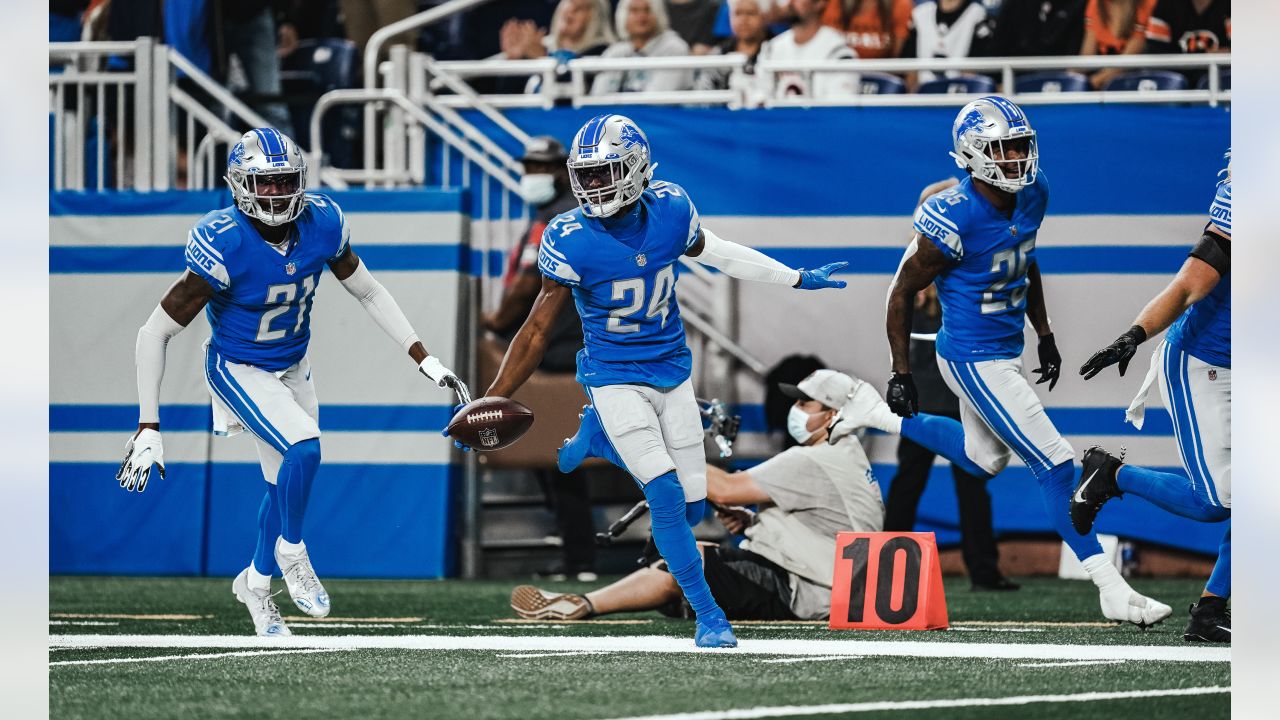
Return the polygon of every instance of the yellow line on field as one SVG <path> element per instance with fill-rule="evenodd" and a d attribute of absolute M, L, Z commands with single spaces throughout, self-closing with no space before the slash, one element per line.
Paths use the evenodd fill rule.
<path fill-rule="evenodd" d="M 602 625 L 644 625 L 654 622 L 648 619 L 593 619 L 571 620 L 537 620 L 517 618 L 500 618 L 494 620 L 495 623 L 508 624 L 559 624 L 568 625 L 579 624 Z"/>
<path fill-rule="evenodd" d="M 159 621 L 184 621 L 212 619 L 214 615 L 168 614 L 130 614 L 108 613 L 50 613 L 50 618 L 65 619 L 105 619 Z"/>

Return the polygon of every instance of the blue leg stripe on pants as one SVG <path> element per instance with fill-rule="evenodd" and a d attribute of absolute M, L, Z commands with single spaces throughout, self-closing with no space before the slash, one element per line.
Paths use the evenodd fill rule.
<path fill-rule="evenodd" d="M 969 364 L 968 368 L 978 388 L 988 399 L 992 406 L 1003 419 L 1007 425 L 1029 452 L 1031 458 L 1039 462 L 1046 471 L 1053 467 L 1048 457 L 1042 453 L 1025 435 L 996 398 L 978 372 L 973 364 Z M 1030 467 L 1035 467 L 1023 457 L 1023 461 Z"/>
<path fill-rule="evenodd" d="M 1204 485 L 1204 494 L 1215 506 L 1219 504 L 1212 488 L 1212 481 L 1199 451 L 1200 442 L 1198 428 L 1194 423 L 1194 410 L 1187 387 L 1186 355 L 1166 344 L 1164 350 L 1164 371 L 1169 390 L 1169 401 L 1172 406 L 1170 414 L 1173 422 L 1176 437 L 1183 462 L 1196 492 L 1200 492 L 1200 484 Z"/>
<path fill-rule="evenodd" d="M 209 350 L 206 360 L 206 379 L 219 397 L 239 418 L 253 434 L 283 454 L 288 450 L 289 444 L 279 432 L 267 422 L 257 407 L 234 381 L 226 370 L 224 361 L 213 352 Z"/>
<path fill-rule="evenodd" d="M 994 398 L 981 382 L 976 371 L 972 364 L 947 361 L 954 375 L 974 407 L 989 425 L 1019 456 L 1035 474 L 1051 469 L 1049 463 L 1041 457 L 1003 412 Z M 1006 431 L 1001 430 L 1002 425 Z"/>

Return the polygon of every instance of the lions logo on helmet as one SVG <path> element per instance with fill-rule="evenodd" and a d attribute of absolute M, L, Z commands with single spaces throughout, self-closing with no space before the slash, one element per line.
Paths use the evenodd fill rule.
<path fill-rule="evenodd" d="M 951 154 L 959 167 L 968 169 L 975 178 L 1008 192 L 1016 193 L 1035 182 L 1038 166 L 1038 151 L 1035 132 L 1022 111 L 1017 105 L 1000 96 L 986 96 L 970 102 L 960 111 L 953 125 L 954 150 Z"/>
<path fill-rule="evenodd" d="M 305 207 L 303 195 L 306 187 L 306 161 L 300 150 L 292 140 L 272 128 L 259 128 L 245 133 L 229 154 L 225 179 L 229 186 L 238 209 L 245 214 L 268 225 L 277 226 L 295 220 Z"/>
<path fill-rule="evenodd" d="M 568 161 L 571 186 L 585 217 L 608 217 L 637 200 L 643 192 L 652 176 L 653 168 L 650 163 L 650 146 L 644 133 L 633 121 L 621 115 L 600 115 L 587 122 L 575 136 Z"/>

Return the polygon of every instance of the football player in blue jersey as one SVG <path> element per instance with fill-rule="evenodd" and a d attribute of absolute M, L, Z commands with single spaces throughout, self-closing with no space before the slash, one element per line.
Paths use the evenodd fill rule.
<path fill-rule="evenodd" d="M 576 135 L 568 162 L 571 184 L 580 207 L 556 217 L 544 231 L 538 264 L 545 278 L 532 310 L 513 340 L 487 395 L 509 397 L 527 380 L 546 348 L 548 333 L 561 306 L 572 299 L 583 323 L 585 347 L 577 354 L 577 377 L 591 399 L 591 409 L 618 460 L 640 485 L 650 506 L 652 535 L 670 573 L 697 615 L 696 644 L 703 647 L 735 647 L 737 642 L 727 618 L 708 588 L 691 527 L 703 518 L 707 483 L 701 418 L 690 379 L 691 359 L 675 291 L 679 258 L 683 255 L 735 277 L 811 290 L 846 286 L 828 276 L 848 263 L 833 263 L 814 270 L 795 270 L 755 250 L 720 238 L 703 226 L 688 193 L 678 185 L 654 180 L 648 139 L 635 123 L 621 115 L 601 115 L 588 121 Z M 561 455 L 561 468 L 575 466 Z"/>
<path fill-rule="evenodd" d="M 1070 514 L 1077 530 L 1088 531 L 1106 500 L 1131 492 L 1174 514 L 1206 522 L 1220 522 L 1231 517 L 1231 180 L 1229 163 L 1210 207 L 1208 224 L 1174 280 L 1141 311 L 1129 329 L 1110 345 L 1094 354 L 1079 370 L 1087 381 L 1110 365 L 1117 365 L 1122 377 L 1139 344 L 1169 327 L 1168 333 L 1154 351 L 1148 375 L 1125 417 L 1140 429 L 1143 423 L 1146 398 L 1156 377 L 1170 413 L 1186 474 L 1167 473 L 1125 463 L 1096 446 L 1084 454 L 1081 480 L 1070 502 Z M 1227 604 L 1231 587 L 1231 541 L 1228 527 L 1213 571 L 1199 601 L 1190 607 L 1191 619 L 1184 633 L 1184 640 L 1231 643 L 1231 619 Z"/>
<path fill-rule="evenodd" d="M 1101 609 L 1106 618 L 1145 627 L 1167 618 L 1171 608 L 1134 591 L 1103 552 L 1093 532 L 1079 533 L 1072 526 L 1067 508 L 1074 481 L 1074 450 L 1055 428 L 1023 372 L 1024 324 L 1028 318 L 1038 336 L 1039 384 L 1047 382 L 1050 392 L 1059 378 L 1061 359 L 1051 330 L 1036 252 L 1036 236 L 1044 217 L 1049 195 L 1048 181 L 1039 169 L 1036 134 L 1021 108 L 1001 96 L 986 96 L 964 106 L 952 126 L 953 158 L 969 174 L 958 185 L 929 197 L 915 214 L 913 235 L 888 296 L 886 326 L 893 363 L 886 401 L 902 419 L 901 434 L 986 477 L 1000 473 L 1015 452 L 1038 479 L 1049 518 L 1099 588 Z M 920 415 L 908 352 L 914 296 L 931 283 L 936 283 L 944 318 L 936 342 L 938 364 L 947 386 L 961 399 L 961 420 Z"/>
<path fill-rule="evenodd" d="M 322 271 L 326 266 L 390 336 L 405 349 L 424 375 L 442 386 L 457 379 L 435 356 L 430 356 L 392 296 L 369 272 L 349 244 L 350 230 L 339 206 L 327 196 L 305 193 L 307 163 L 294 142 L 270 127 L 247 132 L 230 153 L 226 177 L 236 204 L 204 215 L 189 233 L 185 253 L 186 271 L 167 291 L 137 336 L 136 355 L 140 413 L 138 431 L 129 441 L 117 479 L 126 490 L 144 491 L 154 464 L 163 479 L 164 462 L 159 420 L 159 398 L 167 344 L 204 309 L 213 334 L 205 345 L 205 376 L 212 399 L 215 434 L 230 435 L 247 429 L 254 437 L 267 488 L 258 515 L 258 539 L 251 563 L 233 581 L 234 596 L 248 607 L 258 635 L 290 635 L 270 594 L 271 576 L 280 571 L 296 606 L 312 617 L 325 617 L 330 611 L 330 599 L 316 576 L 303 541 L 303 520 L 309 494 L 320 460 L 318 405 L 307 355 L 310 315 Z"/>

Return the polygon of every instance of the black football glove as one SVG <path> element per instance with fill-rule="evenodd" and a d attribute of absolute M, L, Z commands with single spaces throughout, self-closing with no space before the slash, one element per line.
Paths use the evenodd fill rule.
<path fill-rule="evenodd" d="M 904 418 L 914 417 L 918 411 L 918 395 L 911 373 L 894 373 L 889 382 L 886 401 L 890 409 L 896 414 Z"/>
<path fill-rule="evenodd" d="M 1057 348 L 1053 333 L 1039 337 L 1038 352 L 1040 367 L 1031 371 L 1042 376 L 1036 381 L 1037 385 L 1046 382 L 1050 383 L 1048 390 L 1052 391 L 1055 386 L 1060 374 L 1062 359 Z"/>
<path fill-rule="evenodd" d="M 1119 375 L 1124 376 L 1130 361 L 1136 351 L 1138 345 L 1145 341 L 1147 337 L 1145 330 L 1139 325 L 1134 325 L 1110 345 L 1097 352 L 1078 370 L 1085 380 L 1091 379 L 1108 366 L 1119 363 Z"/>

